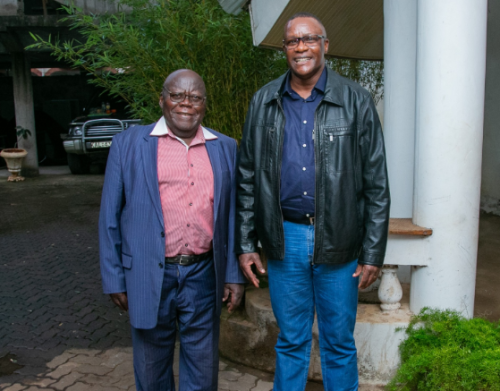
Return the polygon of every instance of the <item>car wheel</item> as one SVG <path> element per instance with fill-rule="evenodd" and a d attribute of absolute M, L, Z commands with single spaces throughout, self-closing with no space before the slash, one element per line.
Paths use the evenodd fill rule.
<path fill-rule="evenodd" d="M 90 160 L 87 156 L 70 153 L 67 154 L 68 163 L 71 173 L 76 175 L 87 174 L 90 172 Z"/>

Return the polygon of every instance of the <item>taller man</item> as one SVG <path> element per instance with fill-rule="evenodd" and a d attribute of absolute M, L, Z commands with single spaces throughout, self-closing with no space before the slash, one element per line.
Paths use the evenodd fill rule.
<path fill-rule="evenodd" d="M 266 85 L 254 95 L 247 115 L 240 150 L 238 176 L 236 250 L 243 273 L 257 287 L 259 283 L 250 266 L 254 264 L 260 273 L 265 272 L 256 249 L 259 240 L 268 258 L 269 287 L 272 305 L 280 330 L 276 349 L 277 357 L 274 390 L 281 391 L 304 390 L 307 380 L 314 314 L 316 310 L 320 334 L 319 338 L 324 389 L 337 391 L 358 390 L 357 356 L 353 333 L 356 317 L 358 288 L 366 288 L 376 280 L 384 259 L 388 230 L 390 200 L 382 132 L 374 104 L 369 93 L 357 84 L 326 68 L 324 54 L 329 49 L 325 30 L 320 20 L 312 14 L 300 13 L 289 19 L 285 27 L 283 46 L 290 69 L 286 74 Z"/>
<path fill-rule="evenodd" d="M 205 111 L 205 86 L 200 76 L 191 70 L 180 70 L 168 75 L 159 100 L 164 115 L 156 124 L 128 129 L 114 138 L 107 164 L 99 224 L 101 267 L 104 292 L 110 294 L 114 303 L 123 310 L 129 310 L 132 329 L 136 386 L 138 391 L 175 391 L 172 364 L 177 328 L 180 336 L 180 354 L 179 391 L 217 391 L 219 322 L 222 301 L 231 296 L 228 306 L 230 312 L 238 305 L 242 295 L 244 278 L 239 270 L 234 248 L 235 186 L 234 182 L 237 146 L 233 139 L 201 126 Z"/>

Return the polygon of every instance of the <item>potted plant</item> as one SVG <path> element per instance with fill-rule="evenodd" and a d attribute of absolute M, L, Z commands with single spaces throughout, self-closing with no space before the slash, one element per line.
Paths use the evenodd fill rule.
<path fill-rule="evenodd" d="M 0 152 L 0 156 L 3 157 L 6 162 L 8 171 L 13 175 L 8 177 L 8 181 L 23 181 L 25 178 L 19 175 L 22 167 L 22 162 L 27 153 L 26 149 L 16 148 L 8 148 L 4 149 Z M 16 132 L 18 137 L 22 137 L 24 139 L 31 135 L 31 131 L 20 126 L 16 126 Z"/>

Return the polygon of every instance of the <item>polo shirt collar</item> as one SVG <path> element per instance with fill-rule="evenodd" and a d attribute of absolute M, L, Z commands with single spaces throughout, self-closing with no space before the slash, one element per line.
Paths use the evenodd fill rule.
<path fill-rule="evenodd" d="M 343 90 L 344 84 L 341 76 L 331 69 L 326 69 L 326 82 L 323 100 L 340 106 L 344 106 Z M 288 70 L 285 74 L 281 76 L 273 82 L 271 82 L 272 86 L 267 96 L 265 97 L 264 104 L 268 104 L 272 101 L 279 100 L 284 90 L 284 85 L 291 70 Z"/>
<path fill-rule="evenodd" d="M 327 76 L 327 67 L 325 66 L 319 79 L 314 87 L 314 89 L 324 94 L 326 86 Z M 290 83 L 291 73 L 292 72 L 288 72 L 286 76 L 285 82 L 283 86 L 283 94 L 288 93 L 291 97 L 293 93 L 297 94 L 296 93 L 292 88 Z"/>
<path fill-rule="evenodd" d="M 165 118 L 162 116 L 156 124 L 153 130 L 150 134 L 150 136 L 154 136 L 158 137 L 167 135 L 169 132 L 168 126 L 166 124 Z M 202 126 L 201 126 L 203 133 L 203 135 L 206 141 L 211 140 L 217 139 L 217 136 L 212 133 L 206 128 Z"/>

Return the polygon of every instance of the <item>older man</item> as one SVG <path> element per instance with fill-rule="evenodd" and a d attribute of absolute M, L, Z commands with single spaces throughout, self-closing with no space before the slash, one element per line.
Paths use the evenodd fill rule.
<path fill-rule="evenodd" d="M 324 27 L 319 19 L 310 13 L 295 14 L 286 24 L 283 45 L 290 70 L 258 91 L 254 96 L 248 111 L 241 144 L 238 177 L 236 252 L 245 275 L 256 287 L 260 283 L 250 267 L 254 264 L 260 273 L 264 272 L 257 250 L 257 242 L 261 242 L 268 259 L 269 285 L 272 305 L 280 330 L 276 349 L 277 357 L 274 390 L 281 391 L 304 390 L 307 380 L 314 314 L 317 313 L 323 382 L 326 390 L 356 390 L 358 386 L 356 351 L 353 335 L 356 316 L 358 288 L 366 288 L 376 280 L 384 259 L 388 228 L 390 199 L 381 126 L 370 94 L 357 84 L 326 68 L 324 56 L 329 44 Z"/>
<path fill-rule="evenodd" d="M 201 125 L 205 112 L 206 96 L 204 82 L 198 74 L 189 70 L 178 70 L 167 77 L 159 100 L 164 115 L 157 123 L 129 129 L 114 137 L 107 165 L 99 223 L 101 268 L 104 291 L 121 310 L 129 310 L 134 352 L 134 367 L 137 391 L 175 391 L 172 367 L 177 328 L 180 336 L 180 357 L 179 390 L 217 390 L 219 322 L 222 301 L 227 301 L 230 313 L 239 303 L 242 296 L 244 278 L 238 268 L 233 242 L 235 207 L 235 187 L 234 182 L 237 146 L 234 140 Z"/>

